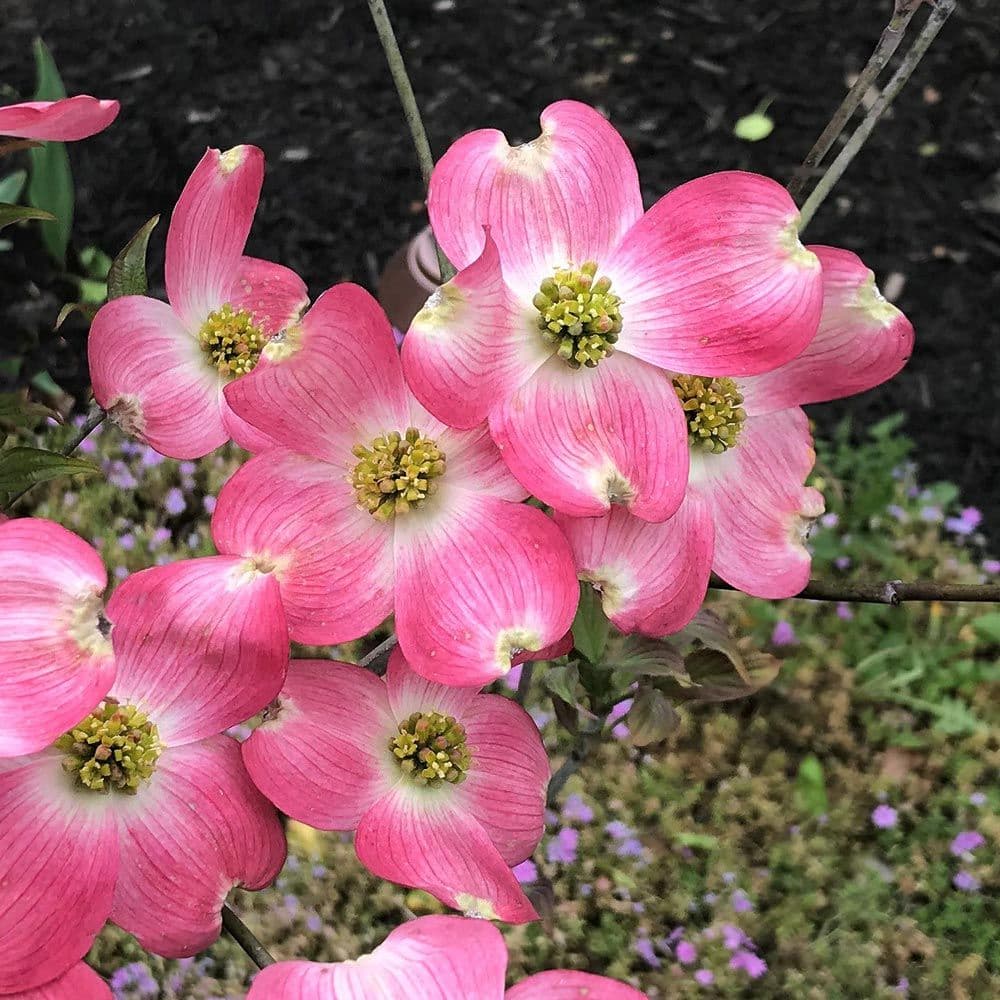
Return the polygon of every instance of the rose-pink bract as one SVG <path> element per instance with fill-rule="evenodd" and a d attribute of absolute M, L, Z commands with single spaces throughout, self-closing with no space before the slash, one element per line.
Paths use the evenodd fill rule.
<path fill-rule="evenodd" d="M 659 636 L 678 631 L 692 618 L 703 600 L 712 570 L 741 591 L 767 599 L 787 598 L 799 592 L 808 582 L 812 559 L 804 541 L 810 523 L 824 511 L 822 495 L 803 485 L 815 458 L 807 418 L 800 405 L 845 397 L 872 388 L 895 375 L 909 358 L 915 336 L 905 315 L 879 295 L 872 272 L 851 251 L 823 246 L 811 246 L 823 269 L 823 311 L 817 335 L 799 356 L 770 373 L 736 379 L 747 415 L 734 446 L 719 455 L 693 449 L 689 485 L 679 512 L 663 524 L 647 524 L 618 508 L 602 518 L 586 519 L 555 515 L 573 548 L 580 576 L 600 589 L 605 612 L 621 630 Z"/>
<path fill-rule="evenodd" d="M 504 992 L 507 950 L 500 932 L 485 921 L 449 916 L 425 916 L 396 927 L 379 947 L 361 960 L 330 964 L 300 961 L 280 962 L 263 970 L 254 980 L 246 1000 L 358 1000 L 377 997 L 410 997 L 414 1000 L 647 1000 L 645 994 L 626 984 L 596 975 L 574 971 L 548 971 L 528 977 Z"/>
<path fill-rule="evenodd" d="M 65 973 L 54 980 L 37 987 L 9 994 L 3 994 L 6 1000 L 115 1000 L 110 987 L 91 969 L 85 964 L 81 962 L 73 966 Z"/>
<path fill-rule="evenodd" d="M 359 860 L 376 875 L 425 890 L 457 909 L 514 923 L 532 920 L 537 916 L 511 869 L 532 854 L 544 831 L 544 807 L 550 765 L 535 724 L 522 708 L 505 697 L 433 683 L 415 673 L 397 649 L 390 658 L 385 680 L 353 665 L 319 660 L 292 661 L 287 682 L 267 720 L 255 730 L 243 746 L 244 760 L 253 781 L 284 813 L 319 829 L 353 831 Z M 404 773 L 389 747 L 401 724 L 415 713 L 452 716 L 466 731 L 472 761 L 466 780 L 459 784 L 420 785 Z"/>
<path fill-rule="evenodd" d="M 78 95 L 54 101 L 32 101 L 0 107 L 0 136 L 42 141 L 72 141 L 84 139 L 104 130 L 115 120 L 119 111 L 119 103 L 114 100 L 100 100 L 87 95 Z"/>
<path fill-rule="evenodd" d="M 644 520 L 660 523 L 676 511 L 682 501 L 688 472 L 686 422 L 669 375 L 744 376 L 769 371 L 798 355 L 816 332 L 821 298 L 819 261 L 798 242 L 796 206 L 780 184 L 758 175 L 733 171 L 698 178 L 670 192 L 644 213 L 636 168 L 624 140 L 594 108 L 564 100 L 544 109 L 540 138 L 512 148 L 498 130 L 479 130 L 457 140 L 436 165 L 427 202 L 435 236 L 460 273 L 432 295 L 412 324 L 403 344 L 404 370 L 416 396 L 435 415 L 452 426 L 471 427 L 485 419 L 510 468 L 528 491 L 557 510 L 575 516 L 598 516 L 619 503 Z M 557 269 L 578 269 L 590 262 L 620 300 L 621 328 L 613 354 L 574 371 L 543 338 L 535 296 Z"/>
<path fill-rule="evenodd" d="M 263 183 L 264 155 L 258 147 L 243 145 L 224 152 L 209 148 L 191 175 L 175 207 L 167 237 L 165 275 L 168 304 L 142 295 L 122 296 L 103 305 L 94 319 L 88 340 L 88 357 L 95 398 L 116 423 L 163 454 L 178 459 L 200 458 L 232 438 L 253 452 L 269 446 L 268 436 L 246 426 L 228 409 L 222 389 L 233 376 L 220 373 L 198 339 L 205 323 L 227 305 L 235 312 L 247 311 L 256 330 L 268 338 L 296 320 L 309 299 L 302 279 L 283 266 L 243 255 Z"/>

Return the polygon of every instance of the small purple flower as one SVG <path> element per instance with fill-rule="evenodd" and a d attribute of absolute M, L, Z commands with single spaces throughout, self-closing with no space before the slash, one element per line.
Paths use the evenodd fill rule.
<path fill-rule="evenodd" d="M 207 514 L 212 515 L 216 509 L 217 503 L 217 497 L 210 495 L 203 496 L 203 507 Z"/>
<path fill-rule="evenodd" d="M 943 514 L 940 507 L 933 505 L 929 505 L 922 508 L 920 512 L 921 519 L 929 523 L 938 523 L 943 519 Z"/>
<path fill-rule="evenodd" d="M 966 536 L 972 533 L 980 524 L 982 520 L 982 514 L 977 508 L 967 507 L 961 511 L 959 517 L 950 517 L 944 521 L 946 529 L 960 535 Z"/>
<path fill-rule="evenodd" d="M 729 964 L 730 969 L 736 971 L 740 970 L 745 971 L 753 979 L 757 979 L 764 975 L 768 969 L 766 962 L 754 953 L 745 950 L 738 952 L 731 957 Z"/>
<path fill-rule="evenodd" d="M 821 516 L 820 523 L 823 527 L 830 528 L 836 527 L 839 522 L 839 518 L 836 513 L 830 512 Z"/>
<path fill-rule="evenodd" d="M 896 826 L 898 818 L 898 813 L 894 808 L 886 804 L 881 804 L 874 809 L 871 815 L 871 821 L 878 829 L 890 829 Z"/>
<path fill-rule="evenodd" d="M 590 806 L 586 804 L 579 794 L 574 793 L 568 796 L 563 806 L 562 813 L 564 819 L 573 822 L 577 822 L 587 824 L 593 821 L 594 817 L 594 813 Z"/>
<path fill-rule="evenodd" d="M 732 895 L 732 903 L 734 911 L 738 913 L 743 913 L 752 911 L 755 908 L 753 903 L 742 889 L 736 889 Z"/>
<path fill-rule="evenodd" d="M 628 838 L 634 835 L 635 831 L 626 824 L 618 820 L 614 820 L 605 825 L 605 832 L 614 839 L 621 840 Z"/>
<path fill-rule="evenodd" d="M 907 978 L 903 976 L 893 988 L 896 993 L 907 994 L 909 990 L 909 982 Z"/>
<path fill-rule="evenodd" d="M 607 718 L 607 723 L 614 723 L 620 721 L 628 712 L 632 708 L 633 700 L 631 697 L 617 703 L 612 709 Z"/>
<path fill-rule="evenodd" d="M 843 571 L 847 569 L 851 566 L 851 558 L 845 555 L 835 557 L 834 564 L 836 568 Z"/>
<path fill-rule="evenodd" d="M 550 863 L 560 863 L 569 864 L 575 862 L 579 835 L 578 831 L 571 827 L 563 827 L 558 832 L 556 836 L 550 840 L 547 846 L 547 858 Z"/>
<path fill-rule="evenodd" d="M 164 506 L 167 512 L 172 515 L 179 515 L 185 510 L 186 502 L 182 492 L 177 487 L 173 487 L 168 492 L 164 501 Z"/>
<path fill-rule="evenodd" d="M 152 448 L 147 446 L 142 451 L 140 458 L 141 465 L 145 468 L 152 468 L 160 465 L 164 461 L 164 457 Z"/>
<path fill-rule="evenodd" d="M 129 572 L 127 568 L 123 566 L 116 566 L 113 574 L 115 578 L 120 581 L 125 579 L 129 574 Z"/>
<path fill-rule="evenodd" d="M 78 447 L 78 450 L 86 454 L 93 454 L 97 449 L 97 442 L 92 438 L 88 437 L 82 441 Z"/>
<path fill-rule="evenodd" d="M 323 927 L 323 922 L 319 915 L 315 913 L 311 913 L 307 916 L 306 925 L 308 930 L 313 933 L 319 933 Z"/>
<path fill-rule="evenodd" d="M 630 729 L 625 723 L 618 723 L 611 729 L 612 736 L 619 741 L 625 741 L 629 739 L 630 735 Z"/>
<path fill-rule="evenodd" d="M 746 942 L 746 937 L 741 928 L 731 924 L 726 924 L 722 926 L 724 946 L 730 951 L 735 951 L 742 947 Z"/>
<path fill-rule="evenodd" d="M 775 624 L 771 637 L 771 643 L 775 646 L 788 646 L 797 644 L 797 639 L 792 625 L 786 621 L 780 620 Z"/>
<path fill-rule="evenodd" d="M 192 461 L 181 461 L 178 466 L 180 474 L 183 476 L 193 476 L 197 469 L 197 465 Z"/>
<path fill-rule="evenodd" d="M 724 872 L 722 878 L 725 885 L 732 885 L 736 880 L 736 874 L 733 872 Z"/>
<path fill-rule="evenodd" d="M 582 897 L 587 898 L 591 896 L 593 892 L 593 888 L 591 884 L 587 883 L 584 883 L 579 886 L 579 892 Z"/>
<path fill-rule="evenodd" d="M 952 855 L 959 856 L 967 852 L 971 852 L 982 846 L 986 841 L 978 831 L 962 831 L 953 839 L 950 845 L 950 851 Z"/>
<path fill-rule="evenodd" d="M 675 947 L 675 956 L 679 962 L 686 965 L 691 964 L 697 959 L 697 950 L 693 944 L 686 940 L 680 940 Z"/>
<path fill-rule="evenodd" d="M 127 532 L 120 536 L 118 540 L 120 547 L 125 551 L 130 551 L 134 549 L 135 545 L 135 538 L 133 534 Z"/>
<path fill-rule="evenodd" d="M 996 574 L 1000 573 L 1000 560 L 994 559 L 984 559 L 982 563 L 982 568 L 984 572 L 991 574 Z"/>
<path fill-rule="evenodd" d="M 641 842 L 635 837 L 629 837 L 621 840 L 616 849 L 618 856 L 626 858 L 640 858 L 645 856 L 645 849 Z"/>
<path fill-rule="evenodd" d="M 538 870 L 536 865 L 531 859 L 527 859 L 513 868 L 513 872 L 518 881 L 523 884 L 534 882 L 538 877 Z"/>
<path fill-rule="evenodd" d="M 694 974 L 694 978 L 697 983 L 702 986 L 711 986 L 715 981 L 715 977 L 713 972 L 706 968 L 700 968 Z"/>
<path fill-rule="evenodd" d="M 955 874 L 951 882 L 955 888 L 966 892 L 974 892 L 978 891 L 980 887 L 980 883 L 978 879 L 970 873 L 963 870 Z"/>
<path fill-rule="evenodd" d="M 660 968 L 662 964 L 655 952 L 653 944 L 649 938 L 645 936 L 641 936 L 636 939 L 635 946 L 635 950 L 647 965 L 652 968 Z"/>
<path fill-rule="evenodd" d="M 897 504 L 890 504 L 886 509 L 888 514 L 898 521 L 904 523 L 908 520 L 908 516 L 905 510 Z"/>
<path fill-rule="evenodd" d="M 841 620 L 848 621 L 853 620 L 854 614 L 852 610 L 848 604 L 844 602 L 840 602 L 837 604 L 836 613 Z"/>
<path fill-rule="evenodd" d="M 979 807 L 983 806 L 986 802 L 986 797 L 984 793 L 980 792 L 975 792 L 970 794 L 969 799 L 970 804 Z"/>

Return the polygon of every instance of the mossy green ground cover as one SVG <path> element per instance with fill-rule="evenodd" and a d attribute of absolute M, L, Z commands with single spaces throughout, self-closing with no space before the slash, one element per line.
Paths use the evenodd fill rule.
<path fill-rule="evenodd" d="M 666 744 L 640 751 L 630 745 L 623 725 L 567 786 L 532 863 L 519 869 L 547 915 L 544 923 L 508 930 L 512 977 L 547 967 L 579 967 L 630 980 L 654 997 L 867 998 L 1000 997 L 1000 609 L 967 605 L 852 606 L 794 601 L 773 604 L 724 593 L 712 600 L 750 645 L 780 655 L 784 667 L 774 685 L 747 701 L 683 709 L 681 726 Z M 996 575 L 974 511 L 962 508 L 953 486 L 921 485 L 896 421 L 875 427 L 860 440 L 847 428 L 820 449 L 815 480 L 827 496 L 828 514 L 814 531 L 815 575 L 839 579 L 927 577 L 969 583 Z M 106 429 L 84 446 L 105 468 L 108 480 L 38 491 L 35 514 L 53 517 L 97 544 L 119 576 L 158 561 L 212 553 L 208 524 L 213 497 L 240 457 L 225 450 L 198 464 L 170 462 Z M 291 824 L 289 865 L 271 890 L 233 895 L 247 922 L 277 957 L 341 960 L 369 951 L 401 920 L 439 907 L 432 899 L 375 880 L 362 870 L 347 839 Z M 241 997 L 251 970 L 245 955 L 227 939 L 196 959 L 169 963 L 146 955 L 127 935 L 108 929 L 90 955 L 120 997 Z M 566 750 L 538 685 L 534 708 L 556 761 Z"/>

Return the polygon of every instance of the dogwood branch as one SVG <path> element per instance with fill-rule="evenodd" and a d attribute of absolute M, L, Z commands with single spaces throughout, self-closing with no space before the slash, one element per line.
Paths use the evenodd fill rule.
<path fill-rule="evenodd" d="M 383 673 L 390 654 L 397 644 L 398 640 L 394 632 L 390 635 L 367 654 L 359 660 L 358 665 L 363 668 L 372 670 L 376 673 Z"/>
<path fill-rule="evenodd" d="M 884 89 L 854 133 L 820 179 L 801 208 L 799 231 L 803 231 L 815 213 L 861 149 L 880 119 L 907 82 L 909 78 L 954 9 L 956 0 L 934 0 L 931 12 L 921 32 Z"/>
<path fill-rule="evenodd" d="M 81 444 L 106 418 L 106 412 L 95 404 L 77 433 L 71 439 L 61 450 L 61 454 L 68 456 L 74 453 Z M 33 483 L 9 499 L 5 509 L 9 510 L 38 484 Z"/>
<path fill-rule="evenodd" d="M 558 796 L 570 778 L 577 772 L 600 741 L 604 728 L 604 721 L 602 718 L 589 728 L 583 729 L 576 735 L 568 756 L 552 776 L 550 780 L 547 792 L 546 805 L 550 808 L 554 807 Z"/>
<path fill-rule="evenodd" d="M 429 185 L 434 163 L 427 135 L 405 65 L 385 4 L 384 0 L 367 0 L 382 47 L 398 94 L 403 107 L 404 115 L 412 137 L 423 179 L 425 190 Z M 456 273 L 435 239 L 434 243 L 442 282 L 450 280 Z"/>
<path fill-rule="evenodd" d="M 800 166 L 796 170 L 788 186 L 788 190 L 793 199 L 798 200 L 810 175 L 821 162 L 847 124 L 868 91 L 897 49 L 921 0 L 896 0 L 893 14 L 869 60 Z"/>
<path fill-rule="evenodd" d="M 222 910 L 222 922 L 225 929 L 234 940 L 260 969 L 270 965 L 275 964 L 275 960 L 261 943 L 243 922 L 228 903 L 224 903 Z"/>
<path fill-rule="evenodd" d="M 905 581 L 897 580 L 842 582 L 815 580 L 809 582 L 806 587 L 792 598 L 851 603 L 881 604 L 897 606 L 905 602 L 945 602 L 1000 603 L 1000 584 L 951 584 L 928 580 Z M 738 589 L 713 575 L 710 584 L 710 589 L 734 591 Z"/>

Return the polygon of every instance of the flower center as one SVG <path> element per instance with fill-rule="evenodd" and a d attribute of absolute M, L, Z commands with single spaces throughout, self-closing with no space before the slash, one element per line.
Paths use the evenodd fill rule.
<path fill-rule="evenodd" d="M 419 430 L 411 427 L 403 435 L 396 431 L 376 438 L 368 448 L 358 444 L 351 450 L 359 460 L 352 473 L 352 481 L 359 503 L 378 520 L 389 521 L 394 515 L 404 513 L 412 507 L 419 507 L 427 497 L 433 494 L 439 485 L 435 480 L 444 474 L 446 467 L 445 455 L 433 440 L 423 436 Z"/>
<path fill-rule="evenodd" d="M 588 261 L 576 269 L 555 270 L 553 276 L 545 279 L 532 300 L 539 313 L 538 325 L 544 339 L 571 368 L 596 367 L 599 361 L 612 354 L 622 328 L 621 299 L 611 291 L 611 280 L 606 277 L 596 278 L 598 264 Z"/>
<path fill-rule="evenodd" d="M 262 331 L 254 325 L 252 315 L 246 310 L 234 311 L 229 303 L 209 314 L 199 333 L 199 341 L 212 366 L 222 375 L 231 378 L 236 378 L 251 372 L 256 365 L 266 341 Z"/>
<path fill-rule="evenodd" d="M 105 698 L 94 712 L 55 742 L 55 747 L 65 754 L 62 764 L 65 771 L 73 775 L 82 787 L 95 792 L 108 793 L 113 791 L 134 795 L 141 783 L 153 774 L 162 749 L 156 727 L 143 713 L 133 706 L 120 704 L 112 698 Z"/>
<path fill-rule="evenodd" d="M 433 711 L 426 713 L 415 713 L 399 725 L 397 734 L 389 741 L 389 748 L 404 774 L 419 785 L 436 787 L 445 783 L 458 784 L 465 780 L 471 764 L 471 753 L 466 743 L 466 730 L 452 717 Z"/>
<path fill-rule="evenodd" d="M 714 378 L 692 375 L 674 375 L 672 381 L 687 419 L 689 445 L 713 453 L 721 453 L 735 446 L 741 429 L 746 418 L 746 413 L 742 406 L 743 398 L 735 382 L 729 378 Z"/>

